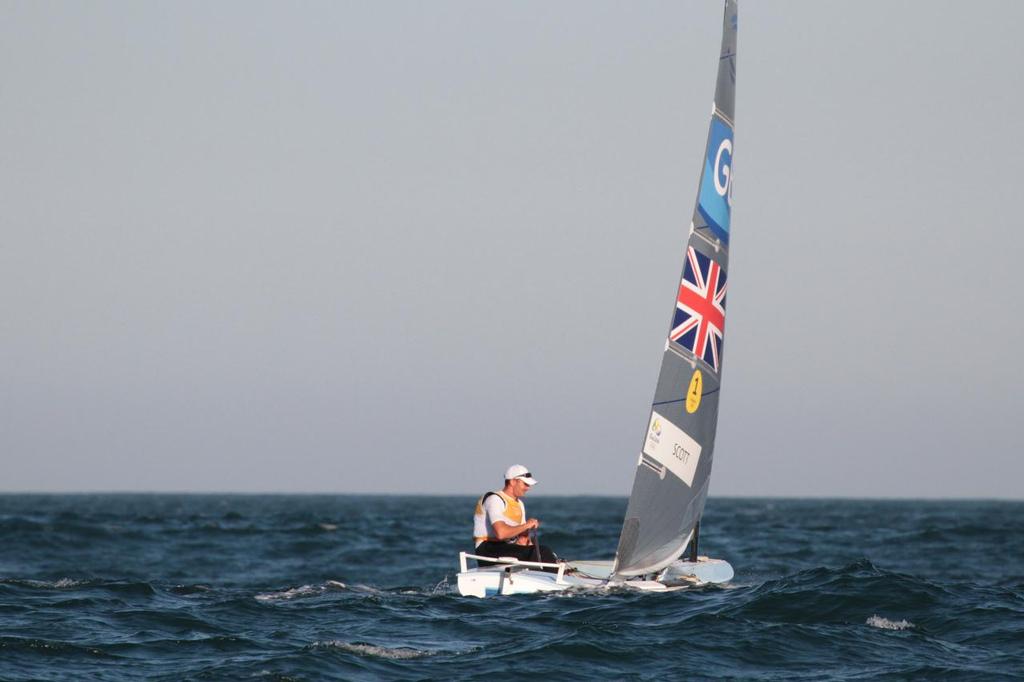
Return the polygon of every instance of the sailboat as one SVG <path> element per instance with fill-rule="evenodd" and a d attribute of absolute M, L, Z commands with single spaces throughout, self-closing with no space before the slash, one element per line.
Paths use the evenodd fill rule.
<path fill-rule="evenodd" d="M 551 564 L 477 556 L 466 552 L 459 553 L 458 589 L 461 595 L 484 596 L 619 587 L 651 591 L 666 591 L 732 580 L 733 570 L 727 561 L 700 556 L 698 550 L 700 522 L 708 492 L 720 395 L 730 233 L 737 32 L 737 0 L 726 0 L 715 98 L 696 204 L 683 257 L 683 267 L 660 371 L 615 557 L 606 561 L 574 561 Z M 471 568 L 469 560 L 497 561 L 496 565 Z"/>

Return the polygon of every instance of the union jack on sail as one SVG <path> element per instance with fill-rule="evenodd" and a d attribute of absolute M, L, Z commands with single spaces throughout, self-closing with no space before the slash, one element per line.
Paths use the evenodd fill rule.
<path fill-rule="evenodd" d="M 724 328 L 727 281 L 725 270 L 716 262 L 689 246 L 682 279 L 679 290 L 673 323 L 669 338 L 674 342 L 687 349 L 717 372 L 720 366 Z"/>

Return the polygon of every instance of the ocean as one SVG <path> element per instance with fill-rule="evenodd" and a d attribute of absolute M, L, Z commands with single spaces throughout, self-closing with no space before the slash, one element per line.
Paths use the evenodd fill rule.
<path fill-rule="evenodd" d="M 454 592 L 458 550 L 469 549 L 474 498 L 397 496 L 88 494 L 84 495 L 0 495 L 0 680 L 132 680 L 595 679 L 640 680 L 716 679 L 787 680 L 1024 679 L 1024 502 L 749 499 L 711 497 L 702 523 L 701 552 L 730 561 L 737 575 L 729 586 L 656 594 L 623 591 L 474 599 Z M 626 498 L 530 496 L 529 514 L 542 519 L 542 541 L 566 558 L 612 558 Z"/>

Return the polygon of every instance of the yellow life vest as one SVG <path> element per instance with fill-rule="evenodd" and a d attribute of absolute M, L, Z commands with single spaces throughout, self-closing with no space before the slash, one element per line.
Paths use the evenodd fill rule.
<path fill-rule="evenodd" d="M 493 526 L 487 523 L 486 512 L 483 504 L 490 495 L 497 495 L 505 502 L 504 520 L 513 525 L 522 525 L 525 521 L 525 506 L 523 502 L 500 491 L 493 491 L 485 494 L 477 501 L 474 514 L 474 546 L 486 540 L 499 541 L 493 534 Z"/>

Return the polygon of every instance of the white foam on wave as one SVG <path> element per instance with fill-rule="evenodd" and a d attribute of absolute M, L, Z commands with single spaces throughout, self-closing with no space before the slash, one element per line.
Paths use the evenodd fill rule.
<path fill-rule="evenodd" d="M 54 581 L 47 581 L 30 579 L 18 580 L 11 580 L 16 584 L 21 584 L 29 587 L 45 589 L 64 589 L 77 587 L 87 585 L 86 581 L 64 577 Z"/>
<path fill-rule="evenodd" d="M 306 596 L 310 596 L 321 593 L 323 591 L 321 587 L 310 585 L 302 585 L 302 586 L 281 591 L 257 594 L 254 599 L 265 602 L 283 600 L 288 600 Z"/>
<path fill-rule="evenodd" d="M 385 591 L 370 585 L 360 584 L 354 584 L 348 587 L 353 591 L 365 594 L 374 595 L 383 595 L 387 593 Z"/>
<path fill-rule="evenodd" d="M 305 585 L 281 591 L 256 594 L 255 599 L 262 602 L 270 602 L 317 596 L 332 590 L 347 589 L 347 585 L 338 581 L 330 580 L 325 583 L 318 585 Z"/>
<path fill-rule="evenodd" d="M 896 621 L 875 615 L 873 615 L 867 619 L 866 624 L 869 626 L 887 630 L 905 630 L 917 627 L 914 624 L 904 619 Z"/>
<path fill-rule="evenodd" d="M 415 649 L 411 647 L 387 647 L 358 642 L 351 643 L 338 640 L 329 640 L 327 641 L 318 641 L 313 644 L 313 648 L 331 648 L 338 649 L 359 655 L 396 660 L 411 659 L 435 655 L 438 652 Z"/>

